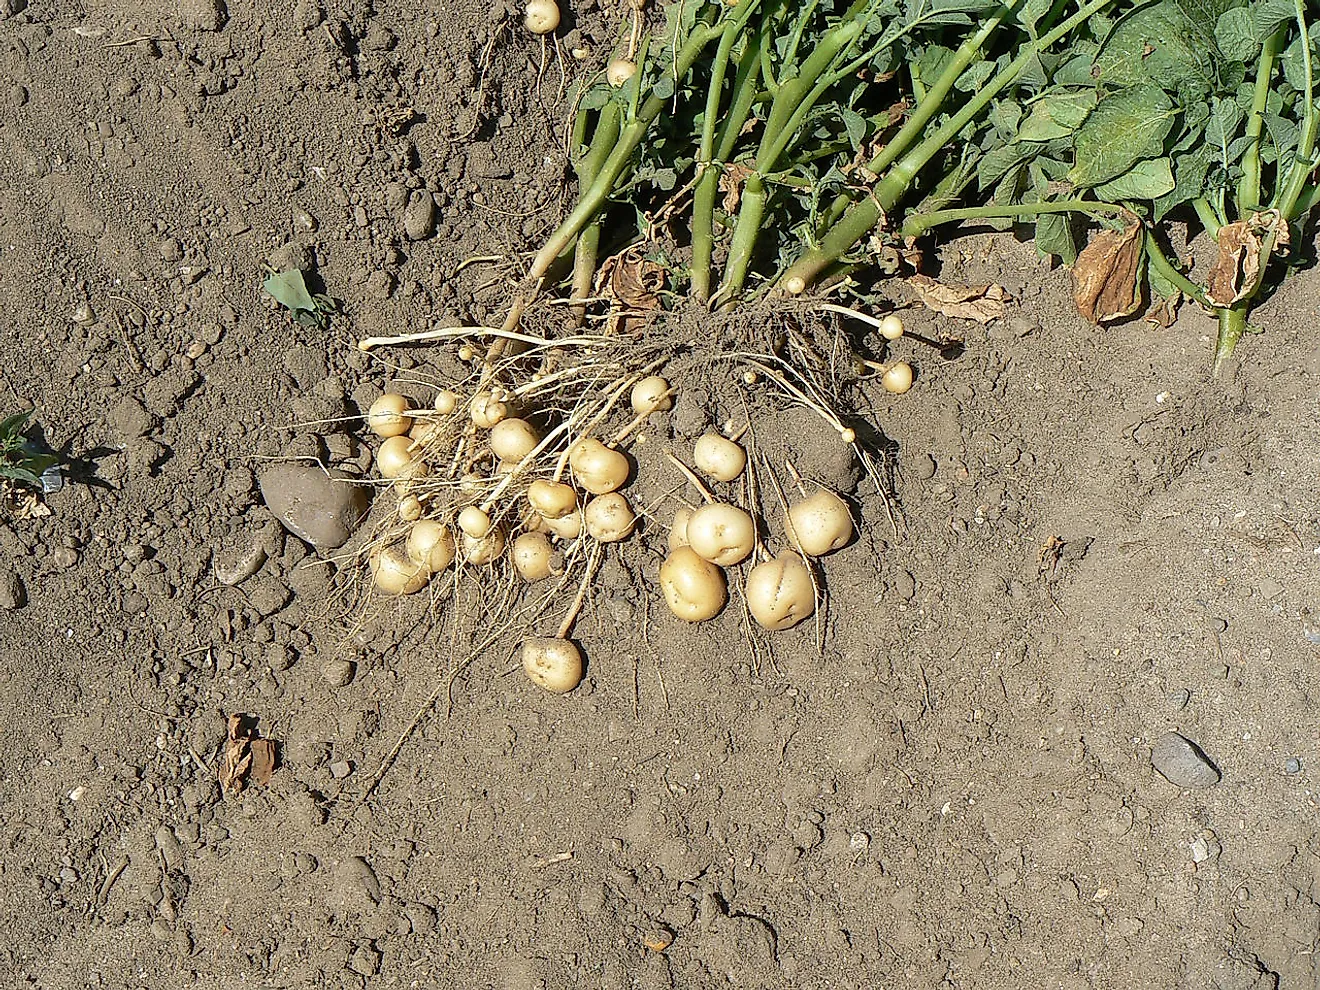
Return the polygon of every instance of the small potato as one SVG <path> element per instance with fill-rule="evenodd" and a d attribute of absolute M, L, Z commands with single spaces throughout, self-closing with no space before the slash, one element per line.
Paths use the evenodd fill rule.
<path fill-rule="evenodd" d="M 751 569 L 747 577 L 745 593 L 748 608 L 755 620 L 766 629 L 775 630 L 787 629 L 814 614 L 815 598 L 810 572 L 801 558 L 795 552 L 785 551 L 772 560 L 762 562 Z"/>
<path fill-rule="evenodd" d="M 433 520 L 419 520 L 410 527 L 406 543 L 407 556 L 412 560 L 422 565 L 432 574 L 442 571 L 453 562 L 455 555 L 455 543 L 453 535 L 449 528 Z"/>
<path fill-rule="evenodd" d="M 702 558 L 690 547 L 681 547 L 670 553 L 660 568 L 659 579 L 667 605 L 676 616 L 690 622 L 699 622 L 710 618 L 719 613 L 727 599 L 727 586 L 723 569 Z"/>
<path fill-rule="evenodd" d="M 741 508 L 725 503 L 711 503 L 700 507 L 693 512 L 686 527 L 686 536 L 691 549 L 704 559 L 723 566 L 731 566 L 744 560 L 754 549 L 756 536 L 754 523 L 751 516 Z"/>
<path fill-rule="evenodd" d="M 904 325 L 902 319 L 897 314 L 891 313 L 881 319 L 878 329 L 881 336 L 888 341 L 896 340 L 904 334 Z"/>
<path fill-rule="evenodd" d="M 562 571 L 562 564 L 558 552 L 554 550 L 544 533 L 536 532 L 523 532 L 512 543 L 511 556 L 515 567 L 523 579 L 530 582 L 541 580 Z"/>
<path fill-rule="evenodd" d="M 731 481 L 740 476 L 745 468 L 747 459 L 746 451 L 737 443 L 717 433 L 707 432 L 694 444 L 693 462 L 697 469 L 708 476 L 719 481 Z"/>
<path fill-rule="evenodd" d="M 419 499 L 414 495 L 406 495 L 400 501 L 398 507 L 398 512 L 400 519 L 406 522 L 413 522 L 421 518 L 423 509 Z"/>
<path fill-rule="evenodd" d="M 577 539 L 582 533 L 584 526 L 584 513 L 579 509 L 556 519 L 542 517 L 542 524 L 546 530 L 561 540 L 569 541 Z"/>
<path fill-rule="evenodd" d="M 467 506 L 458 513 L 457 524 L 464 534 L 475 539 L 480 539 L 484 537 L 490 532 L 492 524 L 488 513 L 476 506 Z"/>
<path fill-rule="evenodd" d="M 689 545 L 687 530 L 693 511 L 684 505 L 676 511 L 673 523 L 670 528 L 668 540 L 668 544 L 670 551 Z"/>
<path fill-rule="evenodd" d="M 888 367 L 881 377 L 881 385 L 888 392 L 895 394 L 902 394 L 911 389 L 914 378 L 914 372 L 911 366 L 905 362 L 895 362 Z"/>
<path fill-rule="evenodd" d="M 503 554 L 506 544 L 506 540 L 503 530 L 498 526 L 494 526 L 483 538 L 475 538 L 464 532 L 461 536 L 461 543 L 464 560 L 471 564 L 484 564 L 493 562 Z"/>
<path fill-rule="evenodd" d="M 490 429 L 509 416 L 509 409 L 506 403 L 490 393 L 483 392 L 476 394 L 469 405 L 469 414 L 474 424 L 479 428 Z"/>
<path fill-rule="evenodd" d="M 405 434 L 387 438 L 381 445 L 375 457 L 375 464 L 381 476 L 388 479 L 409 479 L 426 477 L 429 472 L 429 466 L 412 449 L 412 442 Z"/>
<path fill-rule="evenodd" d="M 673 408 L 673 399 L 668 381 L 658 376 L 651 376 L 641 380 L 633 387 L 630 399 L 634 414 L 641 415 L 659 411 L 667 411 Z"/>
<path fill-rule="evenodd" d="M 392 393 L 385 393 L 375 400 L 369 408 L 367 416 L 367 425 L 374 433 L 383 438 L 398 436 L 407 432 L 412 424 L 411 418 L 403 414 L 409 407 L 409 400 L 400 394 Z"/>
<path fill-rule="evenodd" d="M 614 491 L 623 486 L 628 478 L 630 466 L 627 457 L 622 453 L 607 446 L 594 438 L 585 438 L 574 445 L 570 453 L 569 462 L 575 476 L 583 488 L 593 494 L 599 495 Z"/>
<path fill-rule="evenodd" d="M 825 489 L 821 489 L 812 495 L 791 505 L 785 515 L 785 529 L 789 542 L 808 556 L 820 556 L 838 549 L 848 543 L 853 534 L 853 523 L 848 505 L 834 493 Z"/>
<path fill-rule="evenodd" d="M 447 415 L 452 413 L 457 409 L 459 401 L 459 396 L 451 390 L 442 390 L 436 394 L 433 404 L 435 411 L 443 415 Z"/>
<path fill-rule="evenodd" d="M 592 499 L 586 506 L 583 514 L 586 528 L 589 535 L 602 543 L 617 542 L 628 536 L 632 531 L 636 522 L 635 515 L 628 501 L 621 493 L 611 492 Z"/>
<path fill-rule="evenodd" d="M 523 669 L 531 681 L 551 693 L 564 694 L 573 690 L 582 681 L 584 670 L 583 658 L 577 647 L 568 640 L 553 638 L 533 638 L 524 642 L 522 650 Z"/>
<path fill-rule="evenodd" d="M 636 63 L 625 58 L 620 57 L 610 61 L 606 68 L 606 78 L 609 85 L 615 89 L 623 85 L 636 74 L 637 68 Z"/>
<path fill-rule="evenodd" d="M 553 32 L 558 26 L 560 22 L 560 10 L 554 0 L 528 0 L 525 9 L 523 22 L 526 29 L 533 34 L 544 35 Z"/>
<path fill-rule="evenodd" d="M 382 592 L 395 595 L 405 595 L 415 593 L 426 586 L 431 575 L 426 567 L 410 558 L 402 549 L 396 546 L 374 552 L 368 560 L 375 584 Z"/>
<path fill-rule="evenodd" d="M 577 507 L 577 495 L 573 488 L 567 484 L 539 479 L 532 482 L 528 487 L 527 498 L 530 505 L 545 518 L 557 519 L 569 514 Z"/>
<path fill-rule="evenodd" d="M 492 426 L 489 440 L 491 449 L 501 461 L 517 464 L 535 449 L 540 439 L 535 429 L 527 421 L 517 418 L 505 418 Z"/>

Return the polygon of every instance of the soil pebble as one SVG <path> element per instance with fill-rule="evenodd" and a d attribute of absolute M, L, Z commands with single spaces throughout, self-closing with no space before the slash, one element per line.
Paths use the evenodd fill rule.
<path fill-rule="evenodd" d="M 12 571 L 0 573 L 0 610 L 12 611 L 23 607 L 27 601 L 26 589 L 20 576 Z"/>
<path fill-rule="evenodd" d="M 353 679 L 355 672 L 355 665 L 350 661 L 339 659 L 332 659 L 324 664 L 322 668 L 322 675 L 330 686 L 340 688 L 348 685 Z"/>
<path fill-rule="evenodd" d="M 223 6 L 220 0 L 179 0 L 178 7 L 179 20 L 183 27 L 203 31 L 217 31 L 224 21 Z"/>
<path fill-rule="evenodd" d="M 267 469 L 260 477 L 260 488 L 266 505 L 288 531 L 316 547 L 337 548 L 347 541 L 354 527 L 366 511 L 369 496 L 365 488 L 350 483 L 353 476 L 338 470 L 325 471 L 317 467 L 298 464 L 279 464 Z"/>
<path fill-rule="evenodd" d="M 347 964 L 349 970 L 364 977 L 375 976 L 379 969 L 381 958 L 380 952 L 370 945 L 365 945 L 357 948 L 350 957 Z"/>
<path fill-rule="evenodd" d="M 424 239 L 432 233 L 435 223 L 435 204 L 433 196 L 427 190 L 415 190 L 410 196 L 404 212 L 403 221 L 404 230 L 408 238 L 415 241 Z"/>
<path fill-rule="evenodd" d="M 1152 749 L 1151 761 L 1154 768 L 1170 782 L 1179 787 L 1197 789 L 1210 787 L 1220 782 L 1221 774 L 1196 744 L 1177 733 L 1169 731 L 1157 739 Z"/>

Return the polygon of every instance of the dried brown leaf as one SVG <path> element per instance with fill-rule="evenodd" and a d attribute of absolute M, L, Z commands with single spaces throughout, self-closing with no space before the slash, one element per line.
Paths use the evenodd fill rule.
<path fill-rule="evenodd" d="M 665 271 L 663 267 L 645 258 L 640 247 L 635 246 L 604 260 L 597 271 L 596 294 L 609 301 L 610 309 L 608 324 L 609 332 L 620 332 L 641 321 L 651 312 L 659 308 L 659 293 L 665 284 Z"/>
<path fill-rule="evenodd" d="M 718 182 L 718 188 L 724 195 L 722 206 L 726 213 L 731 214 L 737 211 L 740 202 L 741 190 L 747 176 L 755 170 L 747 166 L 736 162 L 726 166 L 721 173 Z"/>
<path fill-rule="evenodd" d="M 947 285 L 926 275 L 912 275 L 906 280 L 921 302 L 934 311 L 955 318 L 973 320 L 983 325 L 1005 316 L 1006 302 L 1012 298 L 1002 286 L 995 284 L 972 286 L 961 286 Z"/>
<path fill-rule="evenodd" d="M 1183 293 L 1177 292 L 1166 298 L 1158 298 L 1145 315 L 1144 321 L 1154 326 L 1164 329 L 1171 327 L 1176 320 L 1179 308 L 1184 299 Z"/>
<path fill-rule="evenodd" d="M 1140 265 L 1143 251 L 1144 233 L 1140 223 L 1134 221 L 1121 231 L 1106 229 L 1097 234 L 1079 254 L 1073 267 L 1074 297 L 1078 313 L 1092 324 L 1101 324 L 1129 316 L 1141 305 Z"/>
<path fill-rule="evenodd" d="M 1267 240 L 1275 253 L 1286 253 L 1290 244 L 1290 228 L 1276 209 L 1251 214 L 1247 219 L 1223 225 L 1218 234 L 1218 253 L 1208 275 L 1206 296 L 1211 303 L 1218 306 L 1228 307 L 1251 295 L 1259 282 L 1264 261 L 1262 257 Z"/>
<path fill-rule="evenodd" d="M 262 786 L 268 783 L 277 765 L 277 748 L 274 741 L 258 738 L 255 731 L 255 718 L 241 713 L 231 713 L 227 719 L 227 736 L 218 773 L 219 780 L 224 790 L 235 794 L 240 793 L 250 781 Z"/>

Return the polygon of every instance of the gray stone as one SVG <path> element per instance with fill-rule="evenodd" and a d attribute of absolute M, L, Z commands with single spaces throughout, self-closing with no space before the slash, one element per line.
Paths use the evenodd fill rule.
<path fill-rule="evenodd" d="M 27 593 L 21 577 L 13 571 L 6 571 L 0 574 L 0 610 L 14 611 L 22 607 L 27 603 Z"/>
<path fill-rule="evenodd" d="M 364 945 L 356 949 L 349 958 L 347 968 L 358 975 L 369 977 L 376 975 L 379 969 L 381 958 L 380 952 L 370 945 Z"/>
<path fill-rule="evenodd" d="M 1151 761 L 1154 768 L 1170 782 L 1181 788 L 1209 788 L 1221 780 L 1221 773 L 1205 755 L 1196 744 L 1177 733 L 1169 731 L 1157 739 L 1152 749 Z"/>
<path fill-rule="evenodd" d="M 436 212 L 434 199 L 430 191 L 424 190 L 414 190 L 409 198 L 403 217 L 404 231 L 410 240 L 421 240 L 429 236 L 434 229 Z"/>
<path fill-rule="evenodd" d="M 265 470 L 260 477 L 260 488 L 266 505 L 290 532 L 316 547 L 335 548 L 344 545 L 367 508 L 370 497 L 366 488 L 352 483 L 352 476 L 340 470 L 325 471 L 318 467 L 299 464 L 279 464 Z"/>

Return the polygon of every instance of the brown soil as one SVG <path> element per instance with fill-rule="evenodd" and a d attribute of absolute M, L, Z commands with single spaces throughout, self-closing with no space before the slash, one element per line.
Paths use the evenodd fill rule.
<path fill-rule="evenodd" d="M 563 212 L 567 182 L 557 56 L 521 31 L 511 4 L 305 1 L 281 7 L 202 0 L 109 0 L 69 5 L 0 0 L 0 305 L 5 316 L 0 412 L 29 405 L 71 474 L 44 517 L 0 520 L 0 576 L 18 575 L 27 601 L 0 613 L 0 932 L 4 986 L 923 987 L 1304 987 L 1319 980 L 1320 842 L 1316 837 L 1317 566 L 1320 281 L 1301 273 L 1259 314 L 1269 333 L 1248 339 L 1231 385 L 1206 379 L 1211 322 L 1190 310 L 1167 332 L 1136 323 L 1099 333 L 1075 317 L 1067 278 L 1008 236 L 965 237 L 945 250 L 945 277 L 1002 282 L 1019 301 L 986 331 L 911 311 L 914 329 L 967 336 L 955 360 L 901 341 L 921 380 L 901 399 L 864 385 L 851 396 L 897 446 L 902 527 L 895 534 L 872 488 L 856 488 L 862 538 L 824 563 L 831 605 L 821 626 L 753 638 L 736 606 L 700 627 L 673 620 L 653 592 L 661 528 L 611 552 L 576 630 L 591 660 L 587 682 L 566 697 L 544 695 L 515 670 L 513 633 L 476 658 L 419 724 L 367 801 L 378 768 L 473 639 L 479 590 L 455 608 L 420 600 L 354 605 L 362 565 L 323 566 L 263 508 L 254 478 L 267 459 L 309 455 L 362 465 L 358 423 L 290 426 L 356 415 L 391 382 L 439 384 L 455 367 L 441 348 L 359 353 L 356 338 L 497 318 L 509 291 L 497 268 L 464 259 L 522 251 Z M 327 331 L 296 326 L 260 296 L 261 262 L 289 241 L 312 249 L 326 287 L 346 305 Z M 215 780 L 231 712 L 249 712 L 282 752 L 270 785 L 223 796 Z M 1224 774 L 1214 788 L 1181 792 L 1151 769 L 1151 743 L 1170 728 L 1197 742 Z M 836 441 L 817 423 L 752 396 L 767 446 L 807 458 Z M 714 421 L 740 414 L 746 390 L 708 374 L 695 407 Z M 269 560 L 238 588 L 217 581 L 217 564 L 259 542 Z M 608 42 L 614 30 L 589 0 L 561 47 Z M 411 240 L 403 216 L 421 190 L 439 205 L 434 231 Z"/>

